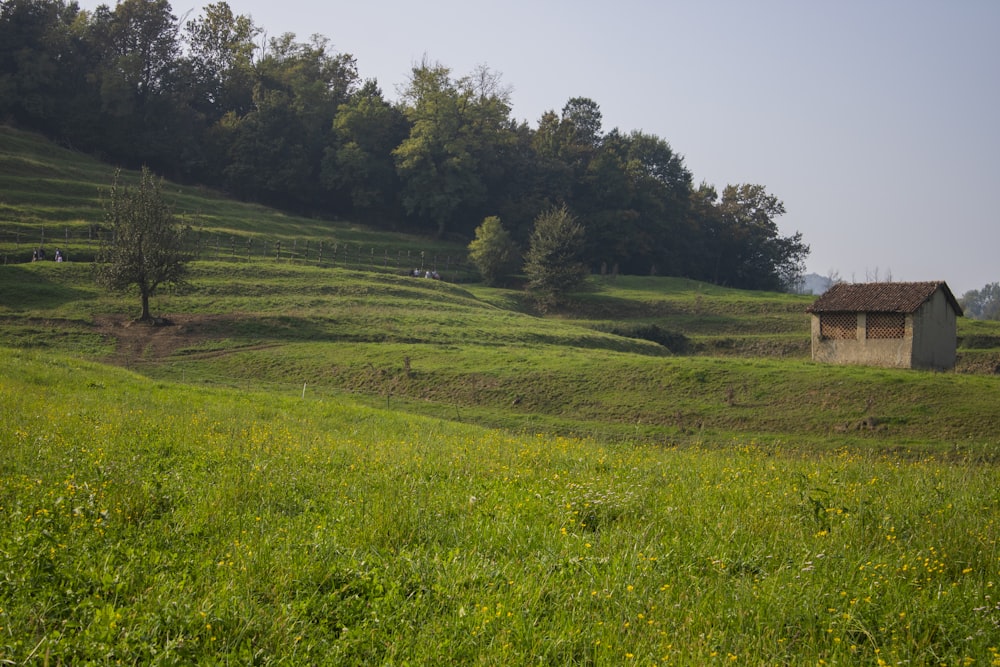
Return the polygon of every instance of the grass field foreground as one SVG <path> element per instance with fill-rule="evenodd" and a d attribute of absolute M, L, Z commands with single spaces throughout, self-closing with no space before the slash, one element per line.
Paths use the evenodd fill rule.
<path fill-rule="evenodd" d="M 63 357 L 5 349 L 0 354 L 0 555 L 0 657 L 5 662 L 59 664 L 272 664 L 999 664 L 1000 480 L 995 466 L 927 458 L 907 460 L 853 451 L 807 452 L 748 438 L 718 449 L 617 445 L 531 434 L 522 436 L 376 410 L 345 402 L 173 385 Z"/>

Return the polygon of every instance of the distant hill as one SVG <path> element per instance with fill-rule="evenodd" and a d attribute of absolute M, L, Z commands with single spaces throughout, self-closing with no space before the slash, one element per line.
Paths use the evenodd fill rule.
<path fill-rule="evenodd" d="M 803 276 L 801 286 L 801 293 L 806 294 L 822 295 L 833 284 L 830 278 L 815 273 L 811 273 Z"/>

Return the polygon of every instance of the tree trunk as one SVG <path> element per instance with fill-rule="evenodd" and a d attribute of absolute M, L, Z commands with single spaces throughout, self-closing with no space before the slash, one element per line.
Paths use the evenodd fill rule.
<path fill-rule="evenodd" d="M 141 293 L 141 298 L 142 312 L 139 320 L 144 322 L 152 320 L 150 313 L 149 306 L 149 294 L 144 289 Z"/>

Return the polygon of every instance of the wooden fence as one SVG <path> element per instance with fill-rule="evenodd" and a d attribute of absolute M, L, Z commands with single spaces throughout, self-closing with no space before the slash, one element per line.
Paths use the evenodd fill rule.
<path fill-rule="evenodd" d="M 266 261 L 393 273 L 435 272 L 452 281 L 474 280 L 478 273 L 465 257 L 434 250 L 369 245 L 332 240 L 303 240 L 294 238 L 250 237 L 195 231 L 188 237 L 187 250 L 195 260 L 241 262 L 245 263 Z M 93 261 L 108 233 L 97 227 L 77 227 L 54 228 L 0 227 L 0 260 L 4 264 L 31 262 L 33 251 L 44 248 L 46 261 L 54 259 L 57 248 L 68 261 Z"/>

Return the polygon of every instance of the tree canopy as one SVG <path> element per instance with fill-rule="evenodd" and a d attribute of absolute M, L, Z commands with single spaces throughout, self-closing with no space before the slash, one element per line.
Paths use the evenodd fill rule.
<path fill-rule="evenodd" d="M 497 215 L 515 243 L 526 248 L 540 214 L 564 208 L 585 232 L 581 260 L 590 272 L 612 267 L 623 273 L 677 275 L 754 289 L 780 289 L 793 285 L 809 251 L 800 234 L 781 236 L 775 220 L 786 212 L 783 203 L 759 184 L 725 185 L 720 196 L 714 186 L 694 186 L 692 173 L 666 140 L 645 132 L 606 128 L 598 101 L 578 96 L 543 114 L 534 126 L 513 119 L 509 89 L 499 73 L 484 65 L 458 77 L 447 66 L 425 60 L 415 66 L 397 101 L 387 99 L 376 81 L 361 81 L 354 56 L 336 51 L 328 39 L 317 34 L 302 42 L 291 33 L 265 38 L 266 29 L 220 0 L 179 19 L 168 0 L 125 0 L 87 12 L 68 0 L 0 0 L 0 118 L 128 167 L 147 165 L 170 178 L 223 189 L 233 196 L 321 218 L 353 217 L 372 225 L 470 242 L 480 221 Z"/>

